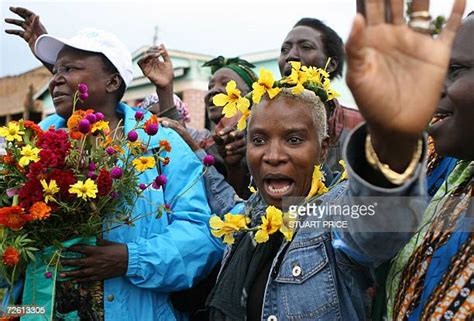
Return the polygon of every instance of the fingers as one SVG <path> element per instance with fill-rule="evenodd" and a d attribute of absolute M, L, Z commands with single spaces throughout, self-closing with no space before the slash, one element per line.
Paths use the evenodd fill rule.
<path fill-rule="evenodd" d="M 10 11 L 20 16 L 25 19 L 25 20 L 33 15 L 35 15 L 33 12 L 25 8 L 21 7 L 9 7 Z"/>
<path fill-rule="evenodd" d="M 463 13 L 464 13 L 466 5 L 466 0 L 456 0 L 453 6 L 453 8 L 450 16 L 445 27 L 441 33 L 439 39 L 440 41 L 444 42 L 451 47 L 456 35 L 458 29 L 462 22 Z"/>
<path fill-rule="evenodd" d="M 355 18 L 353 23 L 351 32 L 349 37 L 347 41 L 346 48 L 348 56 L 348 63 L 350 67 L 351 63 L 353 66 L 364 59 L 363 49 L 365 48 L 365 37 L 364 33 L 365 25 L 365 19 L 361 14 L 357 14 Z"/>
<path fill-rule="evenodd" d="M 66 251 L 71 252 L 75 252 L 89 256 L 96 247 L 97 246 L 91 246 L 87 245 L 77 244 L 78 245 L 74 245 L 66 249 Z"/>
<path fill-rule="evenodd" d="M 24 29 L 26 29 L 25 22 L 24 20 L 20 20 L 9 18 L 4 19 L 4 22 L 18 26 Z"/>
<path fill-rule="evenodd" d="M 160 47 L 160 51 L 164 61 L 166 62 L 170 61 L 170 58 L 166 49 L 164 45 L 162 44 Z"/>
<path fill-rule="evenodd" d="M 391 12 L 391 20 L 393 24 L 399 25 L 403 25 L 405 24 L 404 13 L 404 1 L 402 0 L 390 0 Z"/>
<path fill-rule="evenodd" d="M 73 279 L 77 282 L 88 282 L 89 280 L 96 281 L 97 281 L 94 271 L 92 268 L 83 268 L 85 269 L 80 269 L 72 271 L 63 272 L 59 273 L 62 278 L 69 278 Z"/>
<path fill-rule="evenodd" d="M 14 30 L 8 29 L 4 31 L 8 34 L 16 35 L 21 37 L 24 38 L 24 34 L 25 32 L 21 30 Z"/>
<path fill-rule="evenodd" d="M 412 12 L 429 11 L 430 1 L 431 0 L 412 0 L 410 10 Z"/>
<path fill-rule="evenodd" d="M 385 22 L 385 0 L 367 0 L 366 3 L 366 16 L 367 24 L 370 25 L 376 25 L 381 24 Z"/>

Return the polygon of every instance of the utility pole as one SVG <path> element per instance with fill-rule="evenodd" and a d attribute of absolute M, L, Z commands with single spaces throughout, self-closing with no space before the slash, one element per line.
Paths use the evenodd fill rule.
<path fill-rule="evenodd" d="M 154 31 L 153 42 L 153 46 L 157 46 L 157 45 L 159 38 L 158 34 L 159 30 L 158 24 L 157 26 L 156 24 Z"/>

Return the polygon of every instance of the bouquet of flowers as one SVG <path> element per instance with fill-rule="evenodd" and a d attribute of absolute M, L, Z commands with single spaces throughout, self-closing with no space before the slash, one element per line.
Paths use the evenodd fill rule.
<path fill-rule="evenodd" d="M 24 272 L 27 265 L 37 259 L 37 252 L 46 248 L 55 249 L 46 265 L 58 269 L 64 241 L 78 237 L 100 237 L 104 229 L 111 229 L 124 225 L 133 225 L 134 221 L 148 215 L 154 215 L 158 218 L 162 213 L 171 211 L 166 204 L 159 204 L 155 213 L 144 213 L 139 217 L 131 217 L 133 206 L 147 188 L 160 189 L 166 182 L 166 177 L 159 174 L 150 184 L 138 184 L 139 177 L 145 170 L 167 165 L 170 161 L 166 154 L 172 150 L 168 141 L 162 140 L 151 156 L 145 156 L 151 137 L 158 132 L 158 120 L 154 115 L 144 123 L 144 111 L 137 111 L 135 115 L 136 125 L 126 136 L 121 126 L 111 130 L 102 113 L 91 110 L 75 110 L 76 103 L 87 99 L 88 87 L 81 83 L 75 94 L 73 112 L 67 123 L 67 130 L 51 128 L 44 131 L 37 125 L 28 120 L 12 121 L 0 129 L 0 135 L 6 143 L 0 162 L 0 188 L 2 192 L 0 199 L 0 277 L 11 285 Z M 148 136 L 148 142 L 140 141 L 137 131 L 142 128 Z M 51 279 L 51 273 L 45 270 L 44 276 Z"/>

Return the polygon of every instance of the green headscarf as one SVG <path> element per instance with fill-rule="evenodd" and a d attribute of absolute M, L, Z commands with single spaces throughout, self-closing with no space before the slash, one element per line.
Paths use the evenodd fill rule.
<path fill-rule="evenodd" d="M 251 89 L 253 84 L 258 78 L 254 71 L 251 69 L 256 67 L 247 61 L 239 58 L 240 57 L 230 58 L 226 58 L 222 56 L 218 56 L 202 65 L 202 67 L 211 67 L 211 74 L 213 74 L 223 67 L 228 68 L 232 70 L 238 74 Z"/>

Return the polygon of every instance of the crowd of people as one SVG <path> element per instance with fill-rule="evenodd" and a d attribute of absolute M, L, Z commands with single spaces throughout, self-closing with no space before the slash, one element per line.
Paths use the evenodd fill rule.
<path fill-rule="evenodd" d="M 147 119 L 154 113 L 160 118 L 160 131 L 149 147 L 149 154 L 163 138 L 173 146 L 170 164 L 162 169 L 171 183 L 166 188 L 147 191 L 156 203 L 168 203 L 192 182 L 196 182 L 172 207 L 172 215 L 104 232 L 104 241 L 96 246 L 77 245 L 69 249 L 84 255 L 80 258 L 63 260 L 60 264 L 77 268 L 61 274 L 80 283 L 102 282 L 96 302 L 86 302 L 54 316 L 53 320 L 213 320 L 217 321 L 264 320 L 401 320 L 474 320 L 474 243 L 473 239 L 474 133 L 474 11 L 464 18 L 465 0 L 453 0 L 453 9 L 441 33 L 433 37 L 428 0 L 413 0 L 409 16 L 405 18 L 404 0 L 357 0 L 358 10 L 346 45 L 333 29 L 317 18 L 303 18 L 284 36 L 278 61 L 282 81 L 269 83 L 247 60 L 219 56 L 203 65 L 212 73 L 204 101 L 210 125 L 207 129 L 189 128 L 187 107 L 173 92 L 173 66 L 165 46 L 151 47 L 137 63 L 157 91 L 136 108 L 120 102 L 132 78 L 131 54 L 114 34 L 89 28 L 66 40 L 49 34 L 36 13 L 24 8 L 9 8 L 16 17 L 4 19 L 8 25 L 20 27 L 5 32 L 25 39 L 37 59 L 53 73 L 49 88 L 57 113 L 41 121 L 41 128 L 63 128 L 72 112 L 74 91 L 81 82 L 89 86 L 90 105 L 106 116 L 112 129 L 122 123 L 125 136 L 137 109 L 143 110 Z M 376 215 L 353 221 L 345 228 L 297 224 L 286 230 L 288 205 L 354 204 L 374 198 L 379 199 Z M 342 76 L 346 64 L 346 79 L 359 111 L 341 106 L 331 94 L 330 81 Z M 220 100 L 231 92 L 254 97 L 249 107 L 231 115 Z M 23 303 L 21 281 L 3 299 L 3 305 Z M 319 87 L 297 82 L 303 73 L 315 72 L 325 80 Z M 217 160 L 201 178 L 203 160 L 210 154 Z M 134 215 L 153 210 L 145 200 L 134 208 Z M 296 216 L 296 224 L 312 220 L 310 216 Z M 298 90 L 287 85 L 290 81 L 303 86 Z M 150 180 L 157 175 L 157 168 L 149 171 Z M 255 94 L 259 89 L 265 92 L 257 100 Z M 68 294 L 57 291 L 56 300 Z"/>

